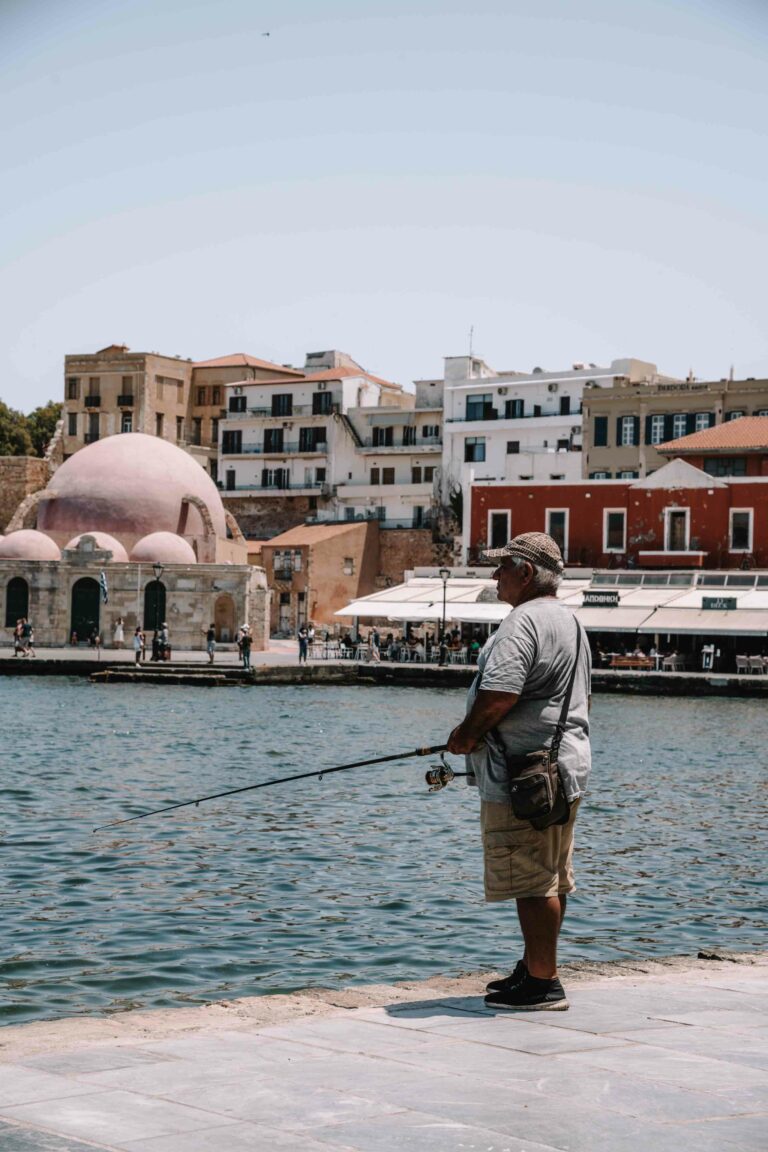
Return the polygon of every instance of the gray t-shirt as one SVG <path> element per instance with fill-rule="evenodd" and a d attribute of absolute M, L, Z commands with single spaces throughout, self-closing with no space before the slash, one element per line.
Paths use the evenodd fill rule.
<path fill-rule="evenodd" d="M 576 651 L 577 623 L 572 611 L 554 597 L 540 597 L 520 605 L 511 611 L 485 645 L 478 658 L 479 671 L 468 693 L 467 710 L 471 708 L 478 690 L 514 693 L 521 697 L 496 728 L 503 746 L 489 732 L 482 747 L 467 755 L 467 770 L 474 778 L 483 800 L 505 803 L 509 801 L 509 778 L 503 753 L 522 755 L 550 745 L 561 711 Z M 591 688 L 591 654 L 587 639 L 582 629 L 579 659 L 565 732 L 560 747 L 558 761 L 568 799 L 573 800 L 585 792 L 591 764 L 588 705 Z"/>

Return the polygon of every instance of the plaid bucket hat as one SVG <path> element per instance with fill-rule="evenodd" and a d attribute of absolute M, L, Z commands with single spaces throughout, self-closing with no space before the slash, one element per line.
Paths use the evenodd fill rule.
<path fill-rule="evenodd" d="M 491 560 L 499 560 L 508 557 L 526 560 L 559 575 L 564 571 L 564 562 L 558 545 L 552 537 L 544 533 L 530 532 L 518 535 L 509 541 L 504 547 L 488 550 L 483 553 L 484 557 Z"/>

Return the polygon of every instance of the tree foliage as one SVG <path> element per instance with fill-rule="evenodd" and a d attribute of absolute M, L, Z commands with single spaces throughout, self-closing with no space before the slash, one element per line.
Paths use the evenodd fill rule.
<path fill-rule="evenodd" d="M 0 456 L 43 456 L 47 445 L 53 435 L 57 422 L 61 416 L 62 404 L 50 401 L 45 405 L 37 408 L 28 415 L 11 408 L 0 400 Z"/>

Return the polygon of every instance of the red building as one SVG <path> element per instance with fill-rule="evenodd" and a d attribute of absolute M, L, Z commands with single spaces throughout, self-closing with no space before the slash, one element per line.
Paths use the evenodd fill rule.
<path fill-rule="evenodd" d="M 768 567 L 768 466 L 763 473 L 718 476 L 677 458 L 642 480 L 585 480 L 572 484 L 510 485 L 491 482 L 472 485 L 469 533 L 469 563 L 478 563 L 482 549 L 501 545 L 514 535 L 530 531 L 546 531 L 558 541 L 568 564 L 596 567 L 679 568 L 711 568 Z M 683 438 L 677 445 L 729 428 L 728 424 Z M 723 447 L 735 458 L 732 446 L 713 447 L 711 459 L 723 458 Z M 768 418 L 746 418 L 733 425 L 761 421 L 768 428 Z M 762 455 L 754 449 L 745 454 L 758 461 Z M 768 434 L 762 456 L 768 461 Z"/>

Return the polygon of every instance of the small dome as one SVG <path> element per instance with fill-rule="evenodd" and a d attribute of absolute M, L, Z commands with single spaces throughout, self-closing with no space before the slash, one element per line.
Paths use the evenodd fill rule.
<path fill-rule="evenodd" d="M 192 547 L 186 540 L 172 532 L 158 531 L 143 537 L 134 545 L 130 555 L 132 561 L 147 563 L 159 562 L 165 564 L 193 564 L 197 562 L 197 558 Z"/>
<path fill-rule="evenodd" d="M 110 551 L 112 555 L 112 562 L 128 562 L 128 556 L 124 546 L 112 536 L 104 532 L 97 531 L 83 532 L 71 540 L 65 546 L 66 550 L 76 550 L 84 537 L 93 538 L 95 550 Z"/>
<path fill-rule="evenodd" d="M 11 559 L 55 561 L 60 560 L 61 556 L 60 550 L 52 539 L 40 531 L 28 529 L 23 529 L 11 533 L 0 540 L 0 559 Z"/>

